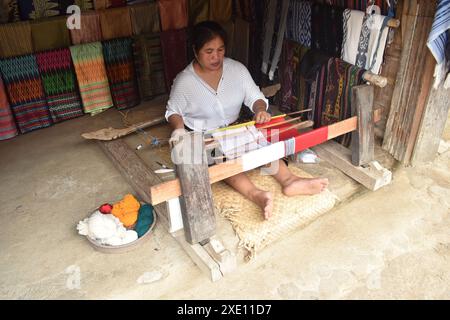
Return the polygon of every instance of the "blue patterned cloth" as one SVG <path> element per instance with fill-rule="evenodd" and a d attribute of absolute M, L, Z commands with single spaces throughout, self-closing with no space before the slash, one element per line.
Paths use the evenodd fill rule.
<path fill-rule="evenodd" d="M 299 43 L 303 46 L 309 48 L 311 47 L 311 4 L 309 1 L 291 0 L 287 19 L 286 32 L 286 38 L 294 41 Z"/>

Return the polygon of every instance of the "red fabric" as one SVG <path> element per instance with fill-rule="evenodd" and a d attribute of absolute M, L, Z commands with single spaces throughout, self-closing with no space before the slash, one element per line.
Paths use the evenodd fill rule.
<path fill-rule="evenodd" d="M 266 129 L 262 129 L 268 141 L 271 142 L 272 138 L 275 140 L 282 141 L 289 139 L 298 135 L 298 133 L 297 129 L 291 129 L 284 132 L 278 133 L 288 127 L 292 126 L 294 124 L 292 123 L 288 123 L 286 124 L 281 124 L 277 126 Z M 279 118 L 272 119 L 269 122 L 261 124 L 255 124 L 255 127 L 258 128 L 269 125 L 274 124 L 285 121 L 286 120 L 283 116 Z"/>
<path fill-rule="evenodd" d="M 162 31 L 182 29 L 188 27 L 188 7 L 187 0 L 158 0 L 158 3 L 160 15 L 161 27 Z"/>
<path fill-rule="evenodd" d="M 173 81 L 179 72 L 180 72 L 186 67 L 188 63 L 187 58 L 187 45 L 186 47 L 187 38 L 186 29 L 181 29 L 179 30 L 175 30 L 165 31 L 160 34 L 162 52 L 163 56 L 163 60 L 167 91 L 170 91 Z"/>
<path fill-rule="evenodd" d="M 301 134 L 296 137 L 295 138 L 295 153 L 299 152 L 306 149 L 324 142 L 328 140 L 328 126 L 324 126 L 324 127 L 319 128 L 306 133 Z"/>

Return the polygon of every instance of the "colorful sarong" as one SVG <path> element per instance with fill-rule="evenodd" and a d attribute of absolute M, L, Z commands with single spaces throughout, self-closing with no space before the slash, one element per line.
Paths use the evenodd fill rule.
<path fill-rule="evenodd" d="M 13 112 L 19 129 L 22 134 L 33 130 L 50 126 L 52 123 L 48 109 L 36 60 L 34 55 L 23 56 L 0 60 L 0 68 L 8 94 L 12 112 Z"/>
<path fill-rule="evenodd" d="M 161 31 L 176 30 L 186 28 L 188 25 L 188 7 L 187 0 L 179 0 L 175 1 L 169 0 L 159 0 L 158 3 L 160 15 L 161 25 Z"/>
<path fill-rule="evenodd" d="M 67 48 L 57 50 L 44 52 L 36 54 L 36 58 L 44 89 L 47 99 L 49 109 L 53 122 L 59 122 L 77 117 L 83 115 L 81 101 L 76 85 L 76 79 L 74 71 L 72 67 L 72 63 L 70 50 Z"/>
<path fill-rule="evenodd" d="M 30 23 L 28 21 L 22 22 L 11 23 L 0 25 L 0 58 L 6 58 L 29 54 L 33 53 L 33 46 Z"/>
<path fill-rule="evenodd" d="M 137 105 L 140 101 L 137 86 L 133 59 L 132 38 L 120 38 L 103 42 L 103 53 L 111 91 L 113 100 L 116 107 L 118 110 L 129 108 Z"/>
<path fill-rule="evenodd" d="M 71 44 L 69 31 L 66 25 L 66 17 L 55 17 L 32 22 L 31 26 L 33 45 L 34 52 L 44 51 L 62 48 L 69 47 Z"/>
<path fill-rule="evenodd" d="M 107 40 L 124 37 L 132 37 L 132 26 L 130 12 L 129 7 L 119 7 L 100 11 L 100 21 L 102 33 L 102 39 Z"/>
<path fill-rule="evenodd" d="M 186 29 L 175 30 L 165 31 L 161 33 L 161 44 L 163 56 L 164 69 L 165 73 L 166 85 L 167 90 L 170 91 L 173 81 L 179 72 L 180 72 L 188 65 L 187 58 L 187 45 L 186 47 L 187 40 Z"/>
<path fill-rule="evenodd" d="M 133 34 L 137 35 L 149 33 L 156 33 L 160 32 L 160 21 L 159 16 L 158 7 L 157 3 L 143 3 L 130 6 L 130 11 L 133 30 Z"/>
<path fill-rule="evenodd" d="M 82 12 L 80 19 L 81 25 L 81 29 L 74 29 L 70 30 L 71 37 L 73 45 L 101 41 L 102 37 L 100 23 L 100 18 L 98 13 L 94 11 L 90 12 Z"/>
<path fill-rule="evenodd" d="M 159 34 L 147 34 L 145 35 L 135 36 L 134 41 L 133 48 L 136 72 L 139 90 L 141 99 L 146 100 L 152 99 L 154 97 L 166 93 L 166 84 L 162 54 L 160 36 Z"/>
<path fill-rule="evenodd" d="M 84 112 L 94 115 L 103 111 L 113 106 L 108 80 L 103 57 L 101 42 L 96 42 L 94 43 L 84 44 L 70 47 L 71 52 L 83 105 Z"/>
<path fill-rule="evenodd" d="M 13 137 L 17 135 L 18 133 L 12 112 L 11 111 L 3 81 L 0 76 L 0 140 L 5 140 Z"/>

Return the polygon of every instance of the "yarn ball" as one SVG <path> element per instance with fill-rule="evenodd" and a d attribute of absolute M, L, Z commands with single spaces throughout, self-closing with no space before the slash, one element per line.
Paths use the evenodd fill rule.
<path fill-rule="evenodd" d="M 137 223 L 134 229 L 137 233 L 139 237 L 143 236 L 149 229 L 150 227 L 153 223 L 154 219 L 153 208 L 152 206 L 148 204 L 143 204 L 139 210 Z"/>
<path fill-rule="evenodd" d="M 111 213 L 119 219 L 127 229 L 136 223 L 140 206 L 140 204 L 133 195 L 127 193 L 122 200 L 114 204 Z"/>
<path fill-rule="evenodd" d="M 106 203 L 106 204 L 101 205 L 98 210 L 103 214 L 110 214 L 112 210 L 113 206 L 110 204 Z"/>

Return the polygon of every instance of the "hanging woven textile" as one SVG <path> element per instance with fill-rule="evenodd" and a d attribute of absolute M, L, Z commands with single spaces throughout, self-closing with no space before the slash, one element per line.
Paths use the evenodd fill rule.
<path fill-rule="evenodd" d="M 101 41 L 102 37 L 100 23 L 100 18 L 98 13 L 94 11 L 90 12 L 83 12 L 80 17 L 81 29 L 74 29 L 70 30 L 71 40 L 72 38 L 72 44 L 76 45 L 77 44 L 89 43 L 94 42 Z"/>
<path fill-rule="evenodd" d="M 76 79 L 74 71 L 72 68 L 71 51 L 67 48 L 62 49 L 44 52 L 36 54 L 36 58 L 44 89 L 47 98 L 48 106 L 53 122 L 59 122 L 77 117 L 83 115 L 81 102 L 76 85 Z"/>
<path fill-rule="evenodd" d="M 159 16 L 158 7 L 157 3 L 143 3 L 130 6 L 130 10 L 133 32 L 134 36 L 135 35 L 150 33 L 156 33 L 160 32 L 160 21 Z"/>
<path fill-rule="evenodd" d="M 147 34 L 145 35 L 135 36 L 134 39 L 133 50 L 135 63 L 136 73 L 138 81 L 138 85 L 141 99 L 146 100 L 152 99 L 154 97 L 166 93 L 166 83 L 164 71 L 164 67 L 161 48 L 160 34 Z"/>
<path fill-rule="evenodd" d="M 102 33 L 102 40 L 108 40 L 123 37 L 131 37 L 133 32 L 129 7 L 122 7 L 118 8 L 113 8 L 105 10 L 100 10 L 100 21 Z"/>
<path fill-rule="evenodd" d="M 29 54 L 33 53 L 33 46 L 30 23 L 27 21 L 25 22 L 18 22 L 5 24 L 0 26 L 0 58 L 5 58 L 12 57 Z"/>
<path fill-rule="evenodd" d="M 310 105 L 314 110 L 314 121 L 315 127 L 325 126 L 351 117 L 351 106 L 352 88 L 363 83 L 363 75 L 366 70 L 359 68 L 344 61 L 338 58 L 330 58 L 327 64 L 324 64 L 316 76 L 316 80 L 313 84 L 314 89 L 311 94 L 311 98 L 310 103 L 315 105 Z M 351 137 L 351 134 L 347 134 L 336 139 L 344 145 L 349 146 Z"/>
<path fill-rule="evenodd" d="M 210 0 L 210 20 L 221 22 L 226 22 L 230 20 L 232 16 L 232 0 Z"/>
<path fill-rule="evenodd" d="M 177 30 L 173 30 L 167 31 L 161 33 L 161 44 L 163 56 L 164 70 L 165 71 L 166 85 L 167 90 L 170 91 L 171 86 L 174 79 L 180 71 L 181 72 L 187 65 L 187 46 L 186 48 L 187 38 L 186 29 L 181 29 Z"/>
<path fill-rule="evenodd" d="M 343 35 L 343 15 L 344 9 L 340 7 L 335 7 L 316 3 L 312 5 L 311 18 L 311 47 L 324 52 L 334 57 L 341 57 Z"/>
<path fill-rule="evenodd" d="M 0 76 L 0 140 L 5 140 L 13 137 L 17 135 L 18 133 L 12 112 L 11 111 L 6 92 L 3 82 L 2 78 Z"/>
<path fill-rule="evenodd" d="M 48 109 L 36 60 L 34 55 L 23 56 L 0 60 L 0 68 L 9 97 L 9 101 L 19 129 L 21 133 L 25 133 L 34 130 L 50 126 L 52 123 Z"/>
<path fill-rule="evenodd" d="M 135 106 L 140 103 L 135 75 L 135 70 L 133 61 L 132 38 L 120 38 L 103 42 L 103 53 L 111 91 L 114 104 L 118 110 L 129 108 Z"/>
<path fill-rule="evenodd" d="M 35 20 L 48 17 L 57 16 L 60 14 L 58 0 L 18 0 L 19 7 L 19 11 L 21 20 Z"/>
<path fill-rule="evenodd" d="M 161 25 L 161 31 L 176 30 L 186 28 L 188 25 L 188 7 L 187 0 L 179 0 L 175 1 L 169 0 L 159 0 L 158 2 L 160 15 Z"/>
<path fill-rule="evenodd" d="M 108 80 L 103 57 L 101 42 L 96 42 L 94 43 L 84 44 L 70 47 L 71 54 L 77 77 L 78 84 L 83 104 L 83 109 L 85 113 L 90 113 L 94 115 L 103 111 L 113 106 Z"/>
<path fill-rule="evenodd" d="M 280 68 L 281 99 L 280 111 L 285 112 L 292 112 L 305 109 L 306 84 L 304 79 L 300 73 L 300 62 L 309 49 L 300 45 L 300 44 L 294 41 L 285 40 L 282 53 Z"/>
<path fill-rule="evenodd" d="M 20 20 L 18 5 L 17 0 L 0 0 L 0 24 L 4 23 L 15 22 Z"/>
<path fill-rule="evenodd" d="M 291 0 L 289 9 L 288 13 L 286 29 L 286 38 L 298 42 L 303 46 L 309 48 L 311 47 L 311 2 L 307 1 Z"/>
<path fill-rule="evenodd" d="M 189 23 L 190 25 L 194 25 L 200 22 L 207 20 L 209 20 L 210 12 L 210 1 L 208 0 L 189 0 Z"/>
<path fill-rule="evenodd" d="M 55 17 L 42 20 L 32 22 L 31 26 L 33 45 L 34 52 L 37 52 L 69 47 L 71 44 L 69 31 L 66 25 L 66 17 Z"/>

